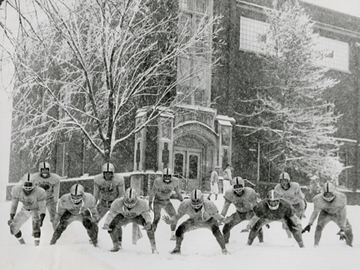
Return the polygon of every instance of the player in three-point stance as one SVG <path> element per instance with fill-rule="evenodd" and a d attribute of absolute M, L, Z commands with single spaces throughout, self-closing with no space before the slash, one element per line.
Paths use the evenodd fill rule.
<path fill-rule="evenodd" d="M 98 227 L 97 223 L 99 218 L 95 203 L 95 199 L 92 194 L 84 192 L 84 187 L 80 184 L 74 184 L 70 189 L 69 193 L 63 195 L 60 199 L 58 203 L 57 210 L 54 223 L 55 221 L 56 228 L 54 232 L 51 240 L 50 245 L 54 245 L 61 236 L 66 229 L 68 225 L 74 221 L 80 221 L 86 229 L 91 242 L 95 246 L 97 246 L 98 240 Z"/>
<path fill-rule="evenodd" d="M 41 231 L 40 228 L 42 227 L 43 221 L 45 217 L 46 205 L 46 193 L 43 188 L 41 188 L 35 185 L 34 180 L 31 176 L 31 174 L 26 174 L 19 183 L 13 187 L 11 192 L 12 198 L 10 213 L 10 219 L 8 222 L 10 229 L 11 234 L 15 236 L 21 244 L 25 244 L 20 227 L 32 216 L 32 222 L 33 234 L 35 246 L 38 246 L 40 242 Z M 22 202 L 22 207 L 20 211 L 16 213 L 19 202 Z"/>
<path fill-rule="evenodd" d="M 224 238 L 226 245 L 229 241 L 230 235 L 230 230 L 238 224 L 245 220 L 250 220 L 254 215 L 253 208 L 257 203 L 257 194 L 253 189 L 249 187 L 245 187 L 244 180 L 240 177 L 235 177 L 232 181 L 232 186 L 225 192 L 224 199 L 224 205 L 220 215 L 226 216 L 228 210 L 231 204 L 235 204 L 236 212 L 226 218 L 227 221 L 223 228 L 223 232 Z M 263 242 L 263 233 L 262 228 L 260 228 L 258 237 L 260 242 Z"/>
<path fill-rule="evenodd" d="M 119 251 L 122 247 L 122 242 L 118 239 L 122 239 L 117 228 L 125 225 L 129 223 L 134 223 L 143 226 L 147 233 L 151 246 L 152 253 L 158 253 L 157 251 L 154 233 L 152 229 L 151 219 L 150 212 L 147 201 L 138 197 L 137 192 L 134 188 L 128 188 L 125 193 L 124 197 L 116 199 L 112 204 L 109 212 L 105 219 L 103 229 L 107 230 L 113 242 L 113 248 L 110 250 L 113 252 Z"/>
<path fill-rule="evenodd" d="M 297 242 L 300 248 L 304 247 L 301 231 L 302 231 L 301 221 L 297 216 L 293 207 L 286 201 L 280 198 L 278 194 L 274 190 L 270 190 L 267 195 L 266 199 L 263 200 L 256 205 L 253 209 L 255 215 L 252 218 L 249 222 L 246 229 L 242 230 L 242 232 L 246 232 L 250 231 L 247 244 L 251 245 L 258 232 L 262 226 L 274 221 L 284 222 L 287 226 Z"/>
<path fill-rule="evenodd" d="M 321 235 L 324 228 L 328 222 L 333 221 L 339 226 L 340 230 L 337 234 L 340 236 L 340 240 L 345 240 L 347 245 L 352 246 L 353 238 L 352 226 L 350 224 L 347 218 L 346 208 L 347 202 L 347 197 L 342 193 L 336 190 L 335 186 L 330 182 L 326 182 L 323 186 L 323 190 L 321 194 L 314 196 L 313 201 L 314 209 L 309 220 L 308 225 L 304 228 L 303 233 L 307 231 L 310 232 L 310 229 L 316 218 L 318 217 L 318 219 L 314 237 L 315 246 L 318 246 L 320 241 Z"/>
<path fill-rule="evenodd" d="M 171 253 L 174 254 L 181 254 L 181 245 L 184 238 L 184 234 L 189 231 L 194 230 L 200 228 L 206 228 L 211 230 L 221 248 L 223 254 L 228 254 L 225 244 L 224 238 L 219 228 L 219 223 L 225 222 L 225 218 L 219 214 L 219 212 L 216 206 L 213 202 L 209 200 L 205 200 L 201 191 L 196 189 L 191 192 L 190 199 L 187 199 L 182 202 L 181 203 L 178 209 L 178 213 L 174 216 L 170 218 L 169 216 L 163 216 L 163 220 L 168 224 L 174 224 L 182 217 L 186 214 L 190 217 L 180 225 L 178 227 L 176 231 L 176 246 Z"/>

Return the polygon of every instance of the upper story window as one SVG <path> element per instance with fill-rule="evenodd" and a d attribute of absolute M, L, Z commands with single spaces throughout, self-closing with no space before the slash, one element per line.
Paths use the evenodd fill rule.
<path fill-rule="evenodd" d="M 264 42 L 261 38 L 262 35 L 266 33 L 269 26 L 268 24 L 262 21 L 257 20 L 245 17 L 240 17 L 240 50 L 250 51 L 259 53 L 263 53 Z M 318 63 L 332 69 L 348 72 L 349 70 L 349 44 L 345 42 L 323 37 L 320 37 L 318 46 L 320 50 L 325 50 L 328 52 L 326 57 L 322 60 Z"/>
<path fill-rule="evenodd" d="M 348 43 L 332 39 L 323 37 L 320 37 L 319 44 L 318 43 L 319 49 L 326 50 L 327 52 L 327 56 L 323 59 L 320 62 L 320 64 L 335 70 L 345 71 L 348 72 L 349 70 L 349 45 Z"/>
<path fill-rule="evenodd" d="M 251 51 L 255 52 L 260 53 L 263 51 L 264 41 L 261 40 L 261 35 L 266 34 L 267 30 L 269 27 L 267 23 L 257 20 L 244 17 L 241 16 L 240 21 L 240 49 L 242 50 Z"/>

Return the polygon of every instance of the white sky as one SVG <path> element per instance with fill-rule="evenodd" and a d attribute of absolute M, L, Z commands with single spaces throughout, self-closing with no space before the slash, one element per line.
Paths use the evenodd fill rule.
<path fill-rule="evenodd" d="M 360 17 L 360 0 L 303 0 L 301 1 L 306 2 L 325 7 L 334 10 L 344 13 L 359 17 Z"/>

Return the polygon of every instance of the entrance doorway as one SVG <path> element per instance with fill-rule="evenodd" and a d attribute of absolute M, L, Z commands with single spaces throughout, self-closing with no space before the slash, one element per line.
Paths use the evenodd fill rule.
<path fill-rule="evenodd" d="M 178 176 L 181 180 L 181 189 L 184 190 L 189 191 L 200 187 L 201 171 L 200 173 L 201 155 L 201 150 L 195 149 L 185 149 L 176 148 L 174 151 L 174 174 Z"/>

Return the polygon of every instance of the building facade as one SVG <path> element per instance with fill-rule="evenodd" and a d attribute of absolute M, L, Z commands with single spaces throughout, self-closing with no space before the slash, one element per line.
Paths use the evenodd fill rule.
<path fill-rule="evenodd" d="M 267 150 L 255 139 L 244 137 L 244 129 L 251 128 L 246 123 L 240 122 L 234 111 L 238 104 L 251 90 L 253 85 L 260 76 L 261 61 L 255 56 L 261 46 L 257 36 L 267 30 L 264 10 L 271 7 L 272 1 L 256 0 L 179 0 L 180 7 L 184 12 L 184 21 L 192 22 L 190 27 L 196 27 L 202 17 L 222 15 L 221 38 L 226 42 L 216 50 L 219 55 L 204 54 L 200 58 L 196 52 L 201 51 L 204 44 L 213 42 L 212 29 L 205 31 L 203 38 L 189 49 L 189 54 L 179 59 L 177 77 L 185 76 L 189 70 L 193 70 L 191 79 L 177 86 L 176 106 L 170 108 L 163 108 L 158 119 L 151 122 L 131 139 L 134 143 L 124 151 L 115 154 L 114 163 L 119 172 L 130 172 L 160 171 L 167 167 L 173 168 L 175 174 L 184 180 L 184 189 L 209 188 L 208 179 L 213 168 L 218 165 L 224 169 L 226 164 L 231 164 L 234 169 L 234 176 L 240 176 L 264 185 L 273 185 L 277 180 L 277 172 L 262 159 L 261 153 Z M 355 190 L 358 186 L 357 180 L 360 173 L 360 154 L 359 150 L 360 132 L 359 120 L 360 116 L 360 18 L 355 17 L 302 2 L 304 8 L 315 22 L 315 31 L 321 35 L 321 46 L 332 51 L 331 55 L 321 63 L 331 68 L 328 75 L 341 82 L 326 93 L 326 98 L 334 102 L 336 106 L 336 113 L 343 115 L 338 124 L 338 131 L 334 136 L 343 143 L 339 155 L 346 168 L 340 177 L 339 184 Z M 63 177 L 77 177 L 85 173 L 92 175 L 98 173 L 101 163 L 96 157 L 95 153 L 88 152 L 82 147 L 81 138 L 76 142 L 62 142 L 57 145 L 57 155 L 49 159 L 55 171 Z M 25 153 L 12 153 L 10 165 L 10 182 L 18 181 L 23 174 L 34 169 L 27 167 Z M 150 108 L 138 108 L 134 125 L 140 125 Z M 214 57 L 219 57 L 221 64 L 212 70 L 210 63 Z M 306 185 L 309 179 L 294 175 L 294 180 Z"/>

